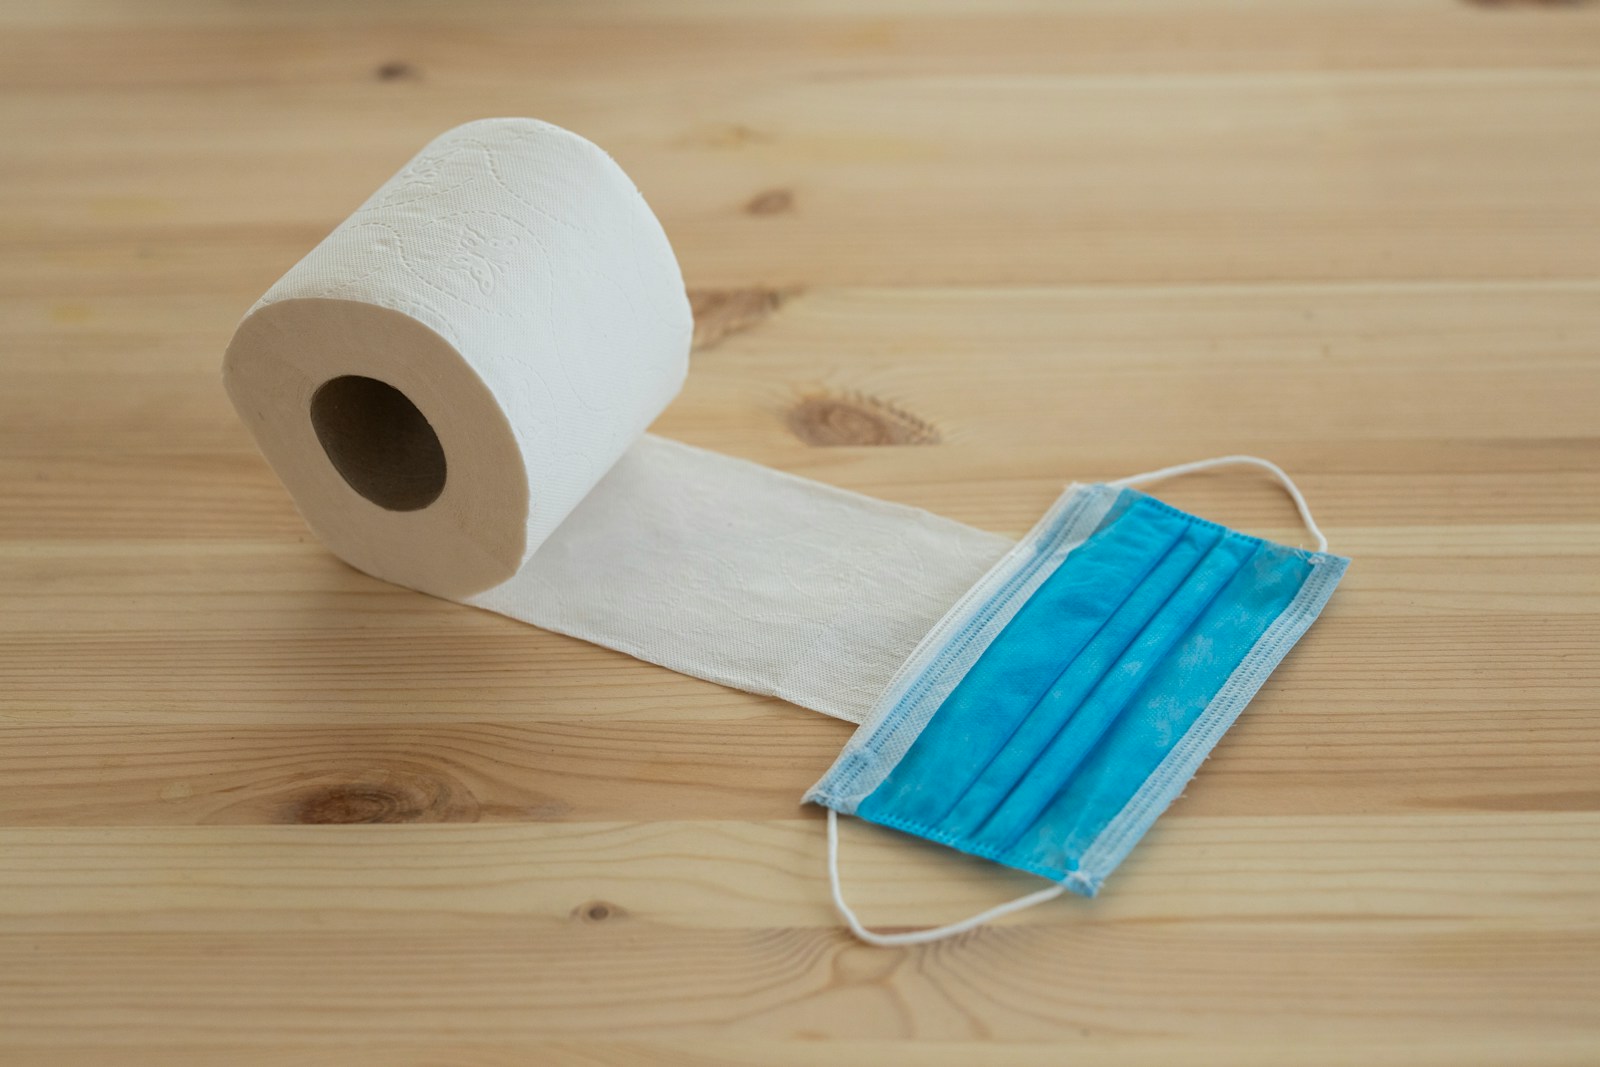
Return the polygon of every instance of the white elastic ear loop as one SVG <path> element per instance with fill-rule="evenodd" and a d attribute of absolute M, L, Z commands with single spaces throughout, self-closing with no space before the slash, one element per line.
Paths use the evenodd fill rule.
<path fill-rule="evenodd" d="M 1328 550 L 1328 540 L 1314 520 L 1304 496 L 1286 472 L 1275 464 L 1262 458 L 1245 455 L 1230 455 L 1168 467 L 1111 481 L 1105 484 L 1113 486 L 1127 486 L 1169 478 L 1226 465 L 1246 464 L 1261 467 L 1273 474 L 1291 497 L 1306 528 L 1316 541 L 1318 553 Z"/>
<path fill-rule="evenodd" d="M 853 934 L 862 941 L 879 947 L 889 947 L 929 943 L 954 936 L 999 918 L 1060 896 L 1067 889 L 1064 885 L 1056 884 L 987 910 L 955 923 L 929 929 L 896 934 L 878 934 L 865 927 L 844 900 L 839 870 L 838 812 L 828 808 L 828 862 L 833 904 Z"/>

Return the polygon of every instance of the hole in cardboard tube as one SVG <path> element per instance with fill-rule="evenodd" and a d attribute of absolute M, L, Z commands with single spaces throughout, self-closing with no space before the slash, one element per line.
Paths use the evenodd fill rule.
<path fill-rule="evenodd" d="M 348 375 L 330 379 L 318 388 L 311 399 L 310 416 L 315 433 L 331 463 L 352 489 L 374 504 L 391 511 L 414 511 L 427 507 L 442 493 L 446 480 L 446 458 L 437 434 L 417 407 L 400 391 L 387 383 L 366 376 Z"/>

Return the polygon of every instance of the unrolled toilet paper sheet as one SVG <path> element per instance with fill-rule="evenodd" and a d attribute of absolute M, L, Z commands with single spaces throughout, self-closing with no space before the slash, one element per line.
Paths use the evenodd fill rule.
<path fill-rule="evenodd" d="M 919 641 L 958 599 L 1011 548 L 1011 541 L 914 508 L 881 501 L 648 434 L 635 444 L 512 579 L 467 601 L 546 628 L 605 645 L 675 670 L 859 722 Z"/>

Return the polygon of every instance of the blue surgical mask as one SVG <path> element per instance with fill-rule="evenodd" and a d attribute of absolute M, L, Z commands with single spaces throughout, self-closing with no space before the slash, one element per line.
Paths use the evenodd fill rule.
<path fill-rule="evenodd" d="M 924 640 L 832 767 L 805 798 L 829 808 L 829 852 L 835 904 L 858 937 L 875 944 L 908 944 L 945 937 L 1071 890 L 1091 897 L 1164 809 L 1175 799 L 1220 738 L 1326 603 L 1349 561 L 1330 553 L 1298 490 L 1278 467 L 1253 457 L 1223 457 L 1106 484 L 1071 487 L 1039 524 Z M 1046 878 L 1051 884 L 1031 895 L 947 927 L 884 936 L 864 928 L 844 902 L 837 869 L 837 814 L 849 814 Z M 1275 544 L 1190 515 L 1131 488 L 1132 484 L 1232 462 L 1263 466 L 1283 481 L 1317 543 L 1316 552 Z"/>

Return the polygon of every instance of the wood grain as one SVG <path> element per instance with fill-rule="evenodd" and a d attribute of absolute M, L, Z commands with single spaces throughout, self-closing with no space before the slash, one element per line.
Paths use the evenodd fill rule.
<path fill-rule="evenodd" d="M 290 1 L 268 5 L 0 2 L 0 1059 L 0 1063 L 467 1064 L 1150 1063 L 1588 1064 L 1600 1059 L 1600 73 L 1600 5 L 1462 2 L 993 0 L 604 3 Z M 1327 613 L 1098 901 L 1062 900 L 948 944 L 884 952 L 842 936 L 827 901 L 820 821 L 796 802 L 849 735 L 847 725 L 371 580 L 334 562 L 309 535 L 221 397 L 218 355 L 247 305 L 428 137 L 464 119 L 522 112 L 574 127 L 609 149 L 643 188 L 680 253 L 699 317 L 693 374 L 658 432 L 1014 535 L 1024 531 L 1063 485 L 1235 450 L 1267 454 L 1294 472 L 1352 572 Z M 865 826 L 846 827 L 846 878 L 871 922 L 935 924 L 1033 887 L 1028 878 Z M 1265 481 L 1208 475 L 1161 488 L 1178 505 L 1279 538 L 1296 537 L 1293 512 Z"/>

